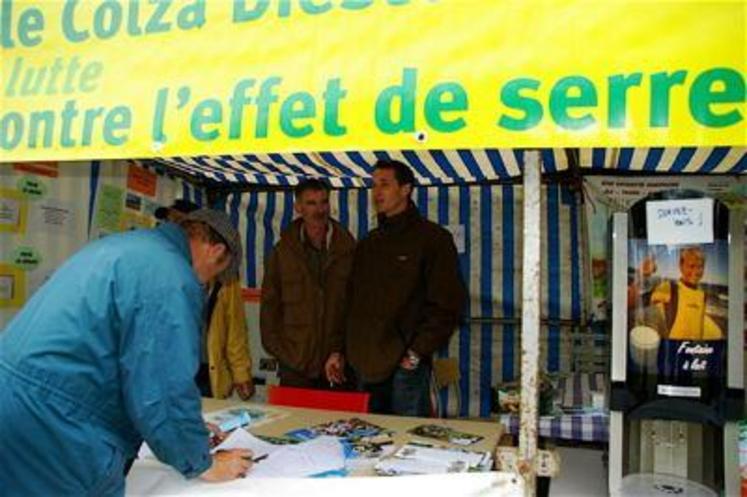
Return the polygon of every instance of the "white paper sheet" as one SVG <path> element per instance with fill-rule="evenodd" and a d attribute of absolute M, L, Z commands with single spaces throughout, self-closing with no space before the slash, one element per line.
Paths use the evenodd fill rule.
<path fill-rule="evenodd" d="M 342 445 L 336 438 L 323 436 L 312 440 L 295 445 L 285 445 L 274 451 L 265 459 L 255 464 L 246 476 L 253 478 L 302 477 L 341 469 L 345 467 L 344 450 Z"/>
<path fill-rule="evenodd" d="M 253 451 L 255 458 L 267 454 L 266 458 L 254 464 L 247 475 L 254 478 L 304 477 L 345 468 L 344 448 L 337 438 L 324 436 L 305 442 L 294 445 L 275 445 L 266 442 L 241 429 L 237 429 L 221 444 L 211 451 L 238 449 L 248 449 Z M 138 460 L 153 462 L 157 460 L 147 444 L 143 444 L 138 455 Z"/>
<path fill-rule="evenodd" d="M 75 209 L 71 203 L 56 199 L 48 198 L 38 202 L 29 210 L 28 232 L 47 233 L 64 236 L 75 236 L 78 229 L 76 225 L 77 221 Z"/>
<path fill-rule="evenodd" d="M 9 198 L 0 198 L 0 225 L 15 227 L 19 226 L 20 212 L 20 203 L 18 200 Z"/>
<path fill-rule="evenodd" d="M 650 201 L 646 203 L 648 244 L 653 245 L 661 244 L 674 245 L 712 243 L 714 235 L 713 218 L 713 199 L 708 198 L 688 199 L 657 201 Z"/>
<path fill-rule="evenodd" d="M 256 437 L 242 429 L 236 429 L 229 435 L 227 439 L 210 451 L 214 453 L 221 450 L 242 449 L 249 449 L 254 453 L 254 457 L 258 457 L 267 454 L 271 454 L 284 446 L 271 444 Z"/>

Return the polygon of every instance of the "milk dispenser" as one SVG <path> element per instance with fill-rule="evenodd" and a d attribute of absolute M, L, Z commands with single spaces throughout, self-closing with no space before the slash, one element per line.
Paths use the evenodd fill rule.
<path fill-rule="evenodd" d="M 674 190 L 653 194 L 636 202 L 627 212 L 614 214 L 612 221 L 612 353 L 609 480 L 612 495 L 651 494 L 738 495 L 737 438 L 736 422 L 744 415 L 743 359 L 744 329 L 744 214 L 696 191 Z"/>

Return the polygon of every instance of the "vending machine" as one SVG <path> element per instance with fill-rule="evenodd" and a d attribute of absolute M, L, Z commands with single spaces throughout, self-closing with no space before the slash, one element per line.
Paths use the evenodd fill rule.
<path fill-rule="evenodd" d="M 744 213 L 694 190 L 671 190 L 648 195 L 612 218 L 612 320 L 609 483 L 611 495 L 632 495 L 640 491 L 652 495 L 739 495 L 737 424 L 744 416 Z"/>

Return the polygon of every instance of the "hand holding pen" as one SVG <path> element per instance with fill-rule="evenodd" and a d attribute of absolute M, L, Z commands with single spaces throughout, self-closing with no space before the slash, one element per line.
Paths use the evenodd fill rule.
<path fill-rule="evenodd" d="M 200 478 L 206 481 L 215 482 L 229 481 L 238 478 L 244 478 L 253 464 L 253 454 L 251 450 L 245 449 L 233 449 L 218 452 L 212 455 L 212 466 L 200 475 Z"/>
<path fill-rule="evenodd" d="M 269 456 L 269 453 L 266 453 L 259 456 L 255 457 L 251 459 L 253 463 L 257 463 L 265 459 Z"/>

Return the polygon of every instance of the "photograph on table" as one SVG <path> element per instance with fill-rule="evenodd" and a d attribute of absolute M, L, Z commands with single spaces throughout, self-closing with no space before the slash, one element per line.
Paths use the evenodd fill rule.
<path fill-rule="evenodd" d="M 252 428 L 286 417 L 288 413 L 268 408 L 260 408 L 254 406 L 250 407 L 237 407 L 225 409 L 209 413 L 205 415 L 205 421 L 217 425 L 223 432 L 228 432 L 240 427 L 245 428 Z"/>
<path fill-rule="evenodd" d="M 408 433 L 418 436 L 455 444 L 460 445 L 471 445 L 483 439 L 484 437 L 477 435 L 458 431 L 446 426 L 433 424 L 424 424 L 411 429 Z"/>
<path fill-rule="evenodd" d="M 310 440 L 323 435 L 337 437 L 345 448 L 346 458 L 374 458 L 382 456 L 393 446 L 393 432 L 382 427 L 358 418 L 351 418 L 333 421 L 306 428 L 297 429 L 286 433 L 286 437 L 303 441 Z"/>
<path fill-rule="evenodd" d="M 493 467 L 493 458 L 490 452 L 479 452 L 456 448 L 436 447 L 415 443 L 408 443 L 389 456 L 381 459 L 375 466 L 375 470 L 378 475 L 385 476 L 450 473 L 490 471 Z"/>

